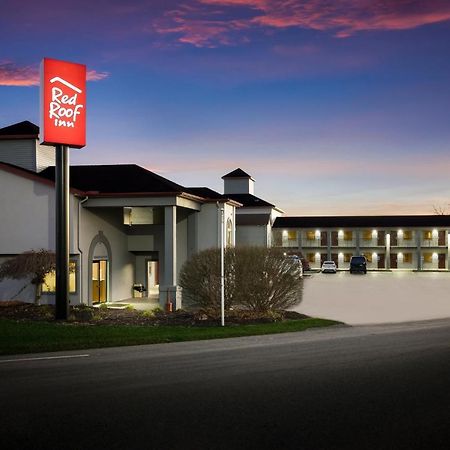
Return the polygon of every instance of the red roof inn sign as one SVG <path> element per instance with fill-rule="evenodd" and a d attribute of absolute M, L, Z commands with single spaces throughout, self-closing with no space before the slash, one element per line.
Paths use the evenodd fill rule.
<path fill-rule="evenodd" d="M 81 64 L 44 58 L 41 65 L 41 143 L 49 145 L 63 145 L 76 148 L 83 148 L 86 144 L 86 66 Z"/>

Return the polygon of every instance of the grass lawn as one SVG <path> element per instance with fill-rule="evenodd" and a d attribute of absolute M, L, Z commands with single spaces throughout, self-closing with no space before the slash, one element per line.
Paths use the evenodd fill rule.
<path fill-rule="evenodd" d="M 114 326 L 104 325 L 100 326 L 59 323 L 16 321 L 5 319 L 0 319 L 0 355 L 68 350 L 120 346 L 176 342 L 245 336 L 301 331 L 309 328 L 330 326 L 340 323 L 336 321 L 314 318 L 299 320 L 291 320 L 282 322 L 232 326 L 226 327 L 195 327 L 173 326 L 128 326 L 124 325 Z"/>

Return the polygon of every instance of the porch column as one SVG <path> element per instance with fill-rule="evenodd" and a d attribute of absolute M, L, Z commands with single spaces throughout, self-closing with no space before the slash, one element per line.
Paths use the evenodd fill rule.
<path fill-rule="evenodd" d="M 416 236 L 416 242 L 417 248 L 416 252 L 417 256 L 417 270 L 422 270 L 422 263 L 421 256 L 422 258 L 421 245 L 421 233 L 417 230 L 415 230 Z"/>
<path fill-rule="evenodd" d="M 385 266 L 388 271 L 391 267 L 390 266 L 390 232 L 387 232 L 385 235 L 385 241 L 386 249 L 385 254 L 386 262 Z"/>
<path fill-rule="evenodd" d="M 172 309 L 175 310 L 181 307 L 181 293 L 177 286 L 177 234 L 176 230 L 177 224 L 177 217 L 176 206 L 166 206 L 164 209 L 164 274 L 163 278 L 164 284 L 160 288 L 160 303 L 163 308 L 170 302 L 172 303 Z"/>
<path fill-rule="evenodd" d="M 332 259 L 331 239 L 331 231 L 327 231 L 327 259 L 330 260 Z"/>

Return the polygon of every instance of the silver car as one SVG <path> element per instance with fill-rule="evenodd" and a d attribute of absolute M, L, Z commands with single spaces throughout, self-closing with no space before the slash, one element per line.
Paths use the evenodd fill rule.
<path fill-rule="evenodd" d="M 337 271 L 337 267 L 334 261 L 324 261 L 322 265 L 321 271 L 324 273 L 336 273 Z"/>

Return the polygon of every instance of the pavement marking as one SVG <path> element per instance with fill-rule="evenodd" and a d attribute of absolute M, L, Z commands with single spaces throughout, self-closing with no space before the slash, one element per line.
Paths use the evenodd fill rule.
<path fill-rule="evenodd" d="M 64 359 L 81 358 L 88 357 L 91 355 L 87 354 L 81 354 L 79 355 L 72 355 L 54 356 L 44 357 L 24 358 L 10 359 L 4 360 L 0 360 L 0 363 L 17 362 L 33 361 L 46 360 Z"/>

